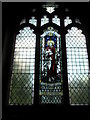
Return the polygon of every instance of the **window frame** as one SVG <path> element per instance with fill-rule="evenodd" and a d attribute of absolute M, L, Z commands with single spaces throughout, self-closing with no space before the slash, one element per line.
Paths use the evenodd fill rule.
<path fill-rule="evenodd" d="M 64 103 L 63 108 L 61 105 L 55 106 L 53 105 L 53 108 L 57 109 L 57 112 L 62 111 L 60 112 L 64 111 L 64 108 L 71 108 L 69 109 L 70 111 L 72 107 L 69 105 L 68 92 L 67 93 L 68 88 L 67 70 L 67 63 L 66 52 L 65 37 L 64 33 L 65 34 L 67 33 L 67 29 L 70 28 L 71 25 L 69 25 L 65 28 L 63 24 L 64 24 L 63 21 L 66 16 L 71 16 L 72 20 L 74 20 L 74 19 L 76 16 L 72 14 L 74 12 L 68 14 L 66 13 L 65 12 L 63 7 L 62 6 L 63 10 L 59 12 L 62 14 L 57 14 L 59 13 L 58 10 L 50 15 L 50 14 L 45 12 L 45 11 L 43 12 L 39 10 L 40 13 L 36 14 L 29 12 L 32 14 L 28 14 L 32 16 L 36 15 L 37 23 L 37 30 L 33 25 L 27 24 L 29 23 L 20 25 L 22 26 L 17 26 L 19 25 L 16 21 L 18 20 L 16 19 L 12 22 L 10 24 L 10 21 L 8 26 L 7 24 L 7 30 L 3 32 L 7 32 L 8 36 L 9 37 L 5 38 L 4 37 L 5 41 L 11 41 L 8 43 L 9 42 L 4 43 L 3 51 L 5 50 L 3 53 L 3 76 L 5 76 L 5 75 L 7 76 L 2 78 L 5 79 L 3 83 L 3 90 L 5 94 L 4 95 L 3 101 L 4 107 L 4 115 L 11 117 L 10 116 L 16 117 L 14 116 L 19 114 L 16 112 L 19 111 L 23 111 L 23 114 L 28 108 L 28 113 L 34 113 L 34 111 L 35 109 L 41 111 L 43 110 L 44 112 L 47 111 L 49 112 L 50 109 L 52 112 L 53 110 L 51 110 L 52 107 L 51 105 L 47 105 L 46 106 L 46 107 L 42 105 L 42 106 L 38 104 L 39 102 L 38 88 L 39 84 L 36 78 L 39 78 L 39 72 L 37 71 L 39 68 L 39 64 L 38 66 L 40 54 L 39 53 L 39 48 L 38 50 L 40 43 L 40 38 L 39 33 L 40 35 L 42 34 L 42 30 L 48 26 L 49 25 L 52 25 L 51 21 L 51 19 L 49 24 L 44 26 L 43 25 L 41 30 L 40 23 L 40 19 L 42 15 L 42 13 L 44 14 L 46 13 L 47 17 L 52 17 L 55 13 L 60 19 L 61 20 L 62 18 L 62 24 L 61 28 L 64 29 L 61 31 L 62 35 L 62 42 L 63 60 L 63 69 L 64 77 L 66 81 L 63 82 L 65 82 L 64 87 L 64 93 L 66 93 L 65 97 L 65 105 Z M 10 66 L 12 62 L 13 58 L 14 45 L 15 41 L 15 35 L 17 34 L 17 30 L 18 28 L 22 28 L 28 25 L 30 25 L 30 27 L 32 26 L 32 29 L 35 28 L 34 30 L 36 34 L 36 44 L 38 44 L 38 48 L 36 45 L 36 52 L 37 53 L 36 56 L 35 63 L 36 67 L 35 72 L 36 73 L 35 76 L 35 98 L 34 96 L 35 101 L 34 102 L 35 104 L 31 106 L 12 106 L 8 105 L 9 89 L 8 91 L 10 84 L 10 78 L 11 70 Z M 88 53 L 89 67 L 90 69 L 90 52 L 89 43 L 90 43 L 89 39 L 90 37 L 88 33 L 88 25 L 84 26 L 86 25 L 82 23 L 83 20 L 81 21 L 82 25 L 78 25 L 78 22 L 77 25 L 73 22 L 72 25 L 80 26 L 80 29 L 86 34 L 84 34 L 86 38 L 87 51 Z M 73 110 L 77 110 L 77 107 L 74 106 L 75 109 Z M 82 107 L 78 106 L 81 108 L 78 110 L 82 110 Z M 20 18 L 16 17 L 20 20 L 19 21 L 21 20 L 21 16 Z M 5 68 L 7 68 L 5 73 L 4 74 Z M 86 108 L 85 112 L 87 109 L 87 107 L 85 106 L 83 107 Z M 29 17 L 27 15 L 27 22 Z M 13 23 L 13 22 L 16 22 L 15 26 Z M 5 46 L 7 46 L 6 51 L 5 49 Z M 80 18 L 83 18 L 81 15 Z M 47 106 L 48 106 L 49 110 L 47 108 Z M 9 17 L 13 18 L 10 16 L 9 16 Z M 13 19 L 9 20 L 12 21 L 12 20 Z M 12 29 L 12 27 L 13 28 L 13 32 Z M 38 31 L 39 28 L 40 31 Z M 55 26 L 54 23 L 53 25 Z M 9 55 L 9 59 L 8 57 Z M 12 112 L 12 116 L 11 114 Z M 68 7 L 68 4 L 67 5 Z M 7 23 L 8 25 L 8 22 Z M 13 24 L 13 27 L 12 26 Z M 60 31 L 60 28 L 59 29 Z M 6 54 L 8 55 L 5 55 Z M 33 115 L 32 116 L 33 118 Z"/>
<path fill-rule="evenodd" d="M 65 36 L 67 32 L 67 30 L 71 28 L 72 27 L 77 27 L 77 28 L 82 30 L 82 34 L 84 34 L 86 38 L 85 32 L 82 25 L 83 24 L 75 23 L 74 19 L 75 21 L 75 17 L 70 16 L 72 15 L 66 15 L 69 16 L 72 21 L 72 23 L 71 23 L 66 26 L 64 26 L 64 21 L 66 17 L 66 16 L 61 15 L 59 14 L 55 14 L 58 13 L 54 11 L 52 14 L 48 14 L 47 11 L 45 15 L 47 16 L 48 19 L 49 17 L 49 23 L 47 23 L 41 26 L 41 18 L 43 17 L 38 17 L 37 19 L 37 16 L 35 17 L 37 20 L 37 26 L 32 25 L 34 24 L 29 23 L 29 21 L 30 17 L 26 17 L 26 23 L 24 23 L 18 26 L 16 31 L 16 35 L 20 29 L 24 29 L 23 28 L 28 26 L 29 27 L 34 30 L 33 34 L 34 32 L 36 36 L 36 46 L 35 61 L 35 84 L 34 99 L 34 104 L 39 105 L 39 94 L 38 96 L 39 90 L 39 81 L 37 81 L 37 79 L 39 80 L 39 74 L 38 69 L 39 71 L 40 54 L 40 36 L 43 32 L 43 30 L 48 28 L 49 26 L 53 27 L 53 28 L 58 30 L 58 32 L 61 36 L 61 40 L 62 52 L 62 61 L 63 77 L 64 81 L 63 79 L 63 88 L 64 104 L 66 105 L 70 105 L 69 98 L 68 80 L 67 67 L 67 62 L 66 49 Z M 60 26 L 59 26 L 56 24 L 52 22 L 52 18 L 56 15 L 58 16 L 59 19 L 60 17 Z M 15 42 L 14 45 L 15 47 Z M 38 44 L 38 48 L 37 46 Z M 13 61 L 13 58 L 12 59 Z"/>

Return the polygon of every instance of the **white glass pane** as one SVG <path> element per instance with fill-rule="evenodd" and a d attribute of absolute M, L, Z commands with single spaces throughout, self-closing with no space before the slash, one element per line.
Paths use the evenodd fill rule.
<path fill-rule="evenodd" d="M 89 83 L 88 79 L 89 81 L 88 75 L 89 71 L 88 64 L 88 57 L 86 43 L 86 39 L 84 35 L 82 34 L 82 30 L 78 30 L 78 28 L 74 27 L 72 27 L 70 31 L 69 29 L 68 32 L 66 35 L 66 43 L 67 59 L 67 65 L 68 75 L 69 91 L 70 104 L 73 105 L 87 105 L 89 101 L 88 90 Z"/>
<path fill-rule="evenodd" d="M 26 23 L 26 19 L 25 18 L 21 20 L 23 21 L 20 22 L 20 25 L 24 23 Z"/>
<path fill-rule="evenodd" d="M 67 16 L 65 20 L 64 18 L 64 25 L 66 28 L 67 25 L 72 23 L 72 20 L 68 17 Z"/>
<path fill-rule="evenodd" d="M 60 25 L 60 17 L 59 19 L 57 15 L 55 15 L 53 19 L 52 17 L 52 22 L 58 25 L 59 27 Z"/>
<path fill-rule="evenodd" d="M 41 26 L 42 26 L 47 23 L 49 22 L 49 18 L 46 17 L 48 16 L 43 16 L 45 17 L 41 18 Z"/>
<path fill-rule="evenodd" d="M 31 19 L 29 19 L 29 23 L 33 24 L 33 25 L 37 26 L 37 19 L 36 21 L 35 17 L 31 17 Z"/>
<path fill-rule="evenodd" d="M 50 13 L 54 12 L 55 11 L 54 8 L 56 7 L 46 7 L 46 11 Z"/>
<path fill-rule="evenodd" d="M 29 105 L 33 104 L 34 96 L 34 83 L 35 67 L 35 53 L 36 39 L 36 35 L 32 32 L 34 31 L 29 28 L 31 27 L 26 27 L 19 31 L 20 33 L 16 36 L 16 40 L 15 47 L 13 63 L 12 70 L 11 84 L 10 89 L 10 96 L 9 103 L 10 105 L 13 104 L 17 105 L 18 104 L 22 105 L 23 103 L 24 105 L 29 104 Z"/>

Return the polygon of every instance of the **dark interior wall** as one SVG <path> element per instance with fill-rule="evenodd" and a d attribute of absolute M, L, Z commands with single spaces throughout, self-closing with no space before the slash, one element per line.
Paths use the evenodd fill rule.
<path fill-rule="evenodd" d="M 11 62 L 12 55 L 13 51 L 12 48 L 14 48 L 14 44 L 13 42 L 15 34 L 15 32 L 22 18 L 27 17 L 27 18 L 34 15 L 37 17 L 43 16 L 45 12 L 46 11 L 42 9 L 41 5 L 46 3 L 42 3 L 38 2 L 39 3 L 3 3 L 2 16 L 2 23 L 3 37 L 2 41 L 3 53 L 3 64 L 2 68 L 3 86 L 3 117 L 10 118 L 27 117 L 25 116 L 34 117 L 32 114 L 33 113 L 38 113 L 38 117 L 40 115 L 44 115 L 46 118 L 45 114 L 47 113 L 47 115 L 52 116 L 57 115 L 57 117 L 60 117 L 60 113 L 63 114 L 69 113 L 76 114 L 74 113 L 81 114 L 83 116 L 82 112 L 86 113 L 87 117 L 89 112 L 89 107 L 81 107 L 59 106 L 55 105 L 57 106 L 37 106 L 27 107 L 29 106 L 23 107 L 13 107 L 7 106 L 8 100 L 8 95 L 9 93 L 7 92 L 9 88 L 8 89 L 9 82 L 9 78 L 10 70 L 9 70 Z M 86 32 L 87 40 L 88 40 L 87 44 L 88 48 L 89 58 L 90 60 L 90 47 L 89 49 L 90 42 L 89 37 L 90 39 L 89 28 L 89 13 L 90 9 L 89 8 L 90 4 L 88 3 L 58 3 L 59 5 L 59 9 L 57 12 L 64 16 L 69 15 L 73 17 L 71 18 L 76 18 L 74 17 L 80 18 L 82 24 Z M 65 10 L 66 8 L 70 10 L 67 13 Z M 61 117 L 63 116 L 65 115 L 61 115 Z"/>

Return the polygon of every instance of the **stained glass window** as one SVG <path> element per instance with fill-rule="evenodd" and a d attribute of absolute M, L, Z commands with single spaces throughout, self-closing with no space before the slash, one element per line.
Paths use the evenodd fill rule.
<path fill-rule="evenodd" d="M 67 25 L 72 23 L 72 20 L 67 16 L 65 20 L 64 18 L 64 25 L 66 28 Z"/>
<path fill-rule="evenodd" d="M 43 16 L 45 17 L 41 18 L 41 26 L 42 26 L 47 23 L 49 22 L 49 18 L 46 17 L 48 16 Z"/>
<path fill-rule="evenodd" d="M 15 105 L 13 104 L 17 105 L 17 104 L 21 105 L 25 104 L 23 105 L 29 104 L 29 105 L 33 104 L 34 98 L 34 85 L 35 69 L 35 53 L 36 39 L 36 35 L 32 32 L 35 31 L 29 28 L 31 27 L 27 27 L 23 28 L 23 29 L 19 31 L 19 33 L 16 37 L 15 47 L 13 63 L 12 70 L 11 82 L 10 89 L 10 93 L 9 104 L 11 105 Z"/>
<path fill-rule="evenodd" d="M 39 83 L 39 89 L 40 103 L 43 104 L 61 104 L 63 101 L 63 91 L 62 84 L 63 86 L 62 70 L 62 55 L 61 44 L 61 40 L 60 36 L 57 32 L 57 30 L 55 30 L 51 27 L 47 27 L 49 28 L 45 31 L 44 32 L 41 36 L 40 41 L 40 68 L 39 81 L 40 85 Z"/>
<path fill-rule="evenodd" d="M 74 19 L 72 19 L 68 16 L 67 15 L 63 22 L 62 20 L 62 16 L 58 14 L 54 14 L 55 9 L 59 7 L 54 3 L 46 3 L 46 5 L 42 5 L 42 7 L 46 9 L 46 13 L 41 19 L 40 17 L 44 11 L 40 12 L 39 21 L 37 21 L 39 15 L 33 16 L 30 18 L 24 18 L 20 23 L 21 26 L 24 23 L 28 23 L 28 22 L 33 25 L 34 25 L 32 30 L 30 27 L 25 27 L 19 31 L 19 33 L 16 37 L 14 55 L 13 54 L 12 71 L 10 89 L 9 104 L 12 105 L 30 105 L 34 104 L 34 87 L 34 82 L 38 83 L 35 80 L 39 81 L 39 85 L 35 94 L 35 95 L 39 94 L 39 100 L 35 100 L 39 102 L 38 104 L 66 104 L 65 101 L 66 96 L 68 95 L 68 91 L 63 93 L 63 89 L 65 91 L 65 87 L 68 87 L 69 91 L 69 96 L 70 104 L 73 105 L 88 105 L 90 100 L 90 83 L 89 79 L 90 77 L 89 72 L 88 57 L 86 43 L 86 39 L 84 34 L 82 34 L 82 30 L 81 30 L 76 27 L 72 27 L 68 32 L 66 35 L 62 37 L 60 33 L 66 29 L 68 25 L 72 23 L 77 24 L 81 24 L 81 22 L 78 18 Z M 63 68 L 62 63 L 62 50 L 61 41 L 63 42 L 64 41 L 64 37 L 65 37 L 66 46 L 67 68 Z M 36 36 L 34 33 L 34 28 L 35 26 L 35 31 L 37 35 L 37 50 L 36 54 L 40 52 L 40 57 L 39 59 L 35 58 L 36 40 Z M 62 70 L 67 69 L 67 71 L 68 79 L 62 79 L 64 78 Z M 65 80 L 68 80 L 67 86 L 63 85 Z M 38 77 L 36 72 L 35 71 L 35 66 L 36 66 L 36 70 L 39 70 L 39 73 Z M 31 10 L 33 11 L 31 12 L 37 12 L 36 8 Z M 67 12 L 70 10 L 66 7 L 65 12 Z M 39 66 L 35 65 L 35 59 L 38 61 L 36 61 Z M 40 43 L 40 49 L 38 46 L 39 41 Z M 51 26 L 46 26 L 48 25 L 49 21 Z M 35 84 L 35 89 L 37 85 L 38 84 Z M 37 25 L 37 22 L 41 22 Z M 52 28 L 55 26 L 56 29 Z M 59 9 L 62 11 L 62 8 Z M 64 21 L 64 25 L 63 27 L 63 23 Z M 42 33 L 43 31 L 43 34 L 39 34 Z M 59 30 L 60 28 L 61 32 Z M 36 79 L 35 76 L 36 73 Z M 56 13 L 58 12 L 57 10 Z M 47 16 L 50 15 L 49 17 Z M 63 63 L 65 62 L 64 60 Z"/>
<path fill-rule="evenodd" d="M 59 19 L 57 15 L 55 15 L 53 19 L 52 17 L 52 22 L 58 25 L 59 27 L 60 25 L 60 17 Z"/>
<path fill-rule="evenodd" d="M 32 25 L 37 26 L 37 19 L 36 21 L 35 17 L 31 17 L 31 19 L 29 19 L 29 23 L 34 24 Z"/>
<path fill-rule="evenodd" d="M 66 43 L 67 59 L 67 64 L 68 76 L 69 92 L 70 104 L 73 105 L 87 105 L 89 102 L 90 97 L 89 99 L 90 94 L 89 96 L 90 86 L 89 77 L 88 58 L 86 43 L 86 39 L 84 34 L 82 34 L 82 30 L 80 30 L 76 27 L 72 27 L 70 31 L 69 29 L 68 32 L 66 35 Z"/>

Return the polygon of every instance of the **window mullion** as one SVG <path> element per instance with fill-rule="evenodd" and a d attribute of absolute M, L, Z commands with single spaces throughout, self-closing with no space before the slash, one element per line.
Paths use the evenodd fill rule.
<path fill-rule="evenodd" d="M 39 104 L 39 68 L 40 54 L 40 25 L 41 21 L 39 17 L 38 16 L 37 23 L 37 28 L 36 41 L 36 48 L 35 61 L 35 89 L 34 96 L 35 100 L 34 98 L 34 104 L 37 105 Z"/>
<path fill-rule="evenodd" d="M 63 86 L 64 100 L 64 105 L 69 105 L 69 96 L 68 83 L 67 69 L 67 63 L 66 50 L 65 36 L 64 25 L 64 19 L 63 16 L 60 22 L 61 22 L 61 31 L 62 29 L 61 33 L 61 37 L 62 51 L 62 64 L 63 68 L 62 66 L 63 72 Z"/>
<path fill-rule="evenodd" d="M 50 15 L 49 20 L 50 25 L 52 22 L 52 17 Z"/>

